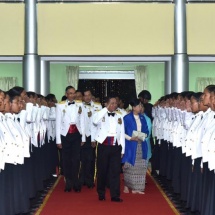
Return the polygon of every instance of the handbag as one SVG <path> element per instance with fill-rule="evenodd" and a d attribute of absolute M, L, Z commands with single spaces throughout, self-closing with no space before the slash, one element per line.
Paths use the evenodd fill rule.
<path fill-rule="evenodd" d="M 135 131 L 132 132 L 132 137 L 138 137 L 139 140 L 144 141 L 147 136 L 148 135 L 142 132 L 133 130 Z"/>

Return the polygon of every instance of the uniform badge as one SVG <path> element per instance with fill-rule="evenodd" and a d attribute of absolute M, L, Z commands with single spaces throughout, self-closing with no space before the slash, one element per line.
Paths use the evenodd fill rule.
<path fill-rule="evenodd" d="M 122 125 L 120 124 L 122 124 L 122 119 L 120 118 L 118 118 L 118 124 Z"/>
<path fill-rule="evenodd" d="M 88 113 L 88 117 L 91 117 L 92 116 L 92 112 L 90 110 Z"/>
<path fill-rule="evenodd" d="M 102 120 L 102 122 L 105 122 L 105 117 L 103 117 Z"/>
<path fill-rule="evenodd" d="M 82 113 L 82 109 L 79 105 L 79 108 L 78 113 L 81 114 Z"/>

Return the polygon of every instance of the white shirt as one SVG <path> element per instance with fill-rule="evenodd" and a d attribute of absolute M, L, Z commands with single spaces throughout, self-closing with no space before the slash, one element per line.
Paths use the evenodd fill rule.
<path fill-rule="evenodd" d="M 113 116 L 109 116 L 108 118 L 109 122 L 108 135 L 109 136 L 114 136 L 115 138 L 116 134 L 116 123 L 114 122 L 116 122 Z"/>

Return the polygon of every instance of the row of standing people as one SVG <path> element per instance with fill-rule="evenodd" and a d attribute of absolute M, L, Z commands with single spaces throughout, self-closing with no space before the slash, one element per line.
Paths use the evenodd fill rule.
<path fill-rule="evenodd" d="M 137 147 L 137 140 L 132 139 L 131 134 L 127 131 L 127 140 L 125 140 L 125 130 L 123 117 L 128 113 L 118 108 L 118 99 L 110 96 L 107 100 L 106 107 L 101 110 L 101 104 L 91 102 L 93 96 L 89 90 L 84 91 L 84 102 L 77 100 L 77 93 L 73 87 L 67 87 L 66 92 L 67 100 L 56 104 L 56 99 L 53 94 L 49 94 L 46 98 L 33 92 L 27 92 L 21 87 L 15 87 L 7 92 L 1 92 L 0 102 L 1 114 L 1 157 L 0 166 L 2 170 L 0 174 L 2 197 L 7 193 L 7 198 L 0 198 L 6 200 L 1 202 L 1 214 L 13 214 L 27 212 L 29 209 L 29 199 L 34 197 L 37 191 L 43 190 L 43 181 L 53 173 L 58 162 L 58 156 L 55 144 L 62 149 L 64 173 L 66 180 L 65 191 L 70 191 L 72 187 L 76 192 L 80 191 L 82 185 L 85 184 L 91 189 L 94 185 L 95 163 L 95 150 L 96 142 L 101 144 L 98 144 L 97 181 L 97 191 L 99 196 L 99 200 L 105 200 L 105 188 L 107 185 L 107 180 L 110 187 L 112 201 L 121 202 L 119 184 L 119 173 L 121 158 L 125 150 L 126 141 L 133 141 Z M 133 110 L 140 106 L 139 100 L 132 104 L 132 116 L 135 112 L 137 116 L 141 113 Z M 134 165 L 133 161 L 131 162 L 129 157 L 123 156 L 124 162 Z M 147 146 L 144 141 L 144 155 L 139 155 L 145 159 Z M 143 192 L 145 188 L 137 188 L 139 193 Z M 146 170 L 146 163 L 140 166 Z M 134 151 L 133 158 L 136 156 L 136 151 Z M 21 192 L 23 198 L 19 198 Z M 10 210 L 8 210 L 8 204 L 10 204 Z M 127 125 L 130 126 L 129 119 Z M 135 125 L 133 129 L 138 129 Z M 111 155 L 116 153 L 116 157 Z M 112 114 L 109 119 L 110 111 Z M 114 165 L 110 166 L 113 161 Z M 144 128 L 146 128 L 144 120 Z M 147 133 L 147 129 L 143 130 Z M 111 180 L 116 177 L 117 179 Z"/>
<path fill-rule="evenodd" d="M 158 152 L 155 156 L 160 158 L 157 162 L 153 164 L 161 176 L 165 177 L 170 182 L 174 192 L 183 203 L 185 208 L 190 208 L 191 211 L 197 211 L 203 214 L 213 215 L 215 212 L 214 202 L 215 198 L 215 155 L 215 137 L 214 127 L 215 119 L 215 85 L 211 85 L 206 87 L 203 93 L 201 92 L 196 93 L 192 92 L 172 93 L 161 98 L 153 108 L 153 114 L 154 118 L 153 125 L 153 135 L 157 140 L 156 147 L 160 149 L 154 152 Z"/>
<path fill-rule="evenodd" d="M 21 87 L 15 87 L 6 92 L 1 91 L 0 94 L 0 168 L 0 214 L 15 214 L 28 212 L 30 208 L 30 198 L 34 198 L 37 192 L 43 190 L 43 182 L 50 177 L 51 174 L 55 172 L 55 168 L 58 163 L 58 156 L 55 141 L 55 109 L 54 105 L 56 101 L 54 94 L 49 94 L 46 98 L 33 92 L 27 92 Z"/>

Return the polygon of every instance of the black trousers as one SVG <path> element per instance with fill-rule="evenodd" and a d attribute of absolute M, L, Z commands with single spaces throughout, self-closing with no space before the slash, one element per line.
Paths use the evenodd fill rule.
<path fill-rule="evenodd" d="M 81 147 L 81 163 L 80 178 L 81 184 L 89 186 L 93 186 L 94 184 L 95 165 L 95 147 L 94 149 L 91 145 L 91 136 L 87 137 L 86 136 L 86 141 L 84 145 L 82 146 Z"/>
<path fill-rule="evenodd" d="M 181 164 L 182 152 L 182 148 L 180 147 L 178 148 L 174 147 L 173 149 L 174 157 L 173 170 L 172 185 L 175 193 L 177 193 L 177 194 L 181 192 Z"/>
<path fill-rule="evenodd" d="M 74 189 L 80 189 L 79 174 L 80 164 L 80 160 L 81 140 L 81 136 L 79 132 L 71 134 L 69 132 L 66 136 L 62 136 L 61 134 L 62 148 L 63 166 L 64 174 L 65 178 L 70 180 L 72 181 L 72 185 Z"/>
<path fill-rule="evenodd" d="M 97 191 L 99 196 L 104 197 L 105 197 L 105 194 L 106 182 L 109 181 L 110 190 L 111 198 L 118 197 L 120 197 L 120 178 L 121 158 L 121 154 L 122 148 L 120 145 L 110 146 L 104 145 L 102 144 L 98 144 L 97 157 Z M 109 180 L 107 180 L 107 177 L 109 177 Z"/>
<path fill-rule="evenodd" d="M 160 168 L 160 145 L 158 143 L 159 140 L 155 139 L 155 144 L 152 151 L 151 165 L 152 167 L 152 173 L 155 173 L 157 169 L 158 171 Z"/>
<path fill-rule="evenodd" d="M 166 143 L 168 144 L 167 159 L 167 163 L 166 176 L 167 180 L 172 180 L 173 164 L 174 157 L 173 150 L 173 144 L 170 142 Z"/>
<path fill-rule="evenodd" d="M 63 162 L 62 153 L 62 149 L 58 149 L 59 159 L 59 166 L 61 175 L 64 175 L 63 170 Z"/>
<path fill-rule="evenodd" d="M 161 141 L 160 150 L 160 164 L 159 175 L 164 176 L 166 176 L 167 171 L 168 153 L 168 142 L 162 139 Z"/>

